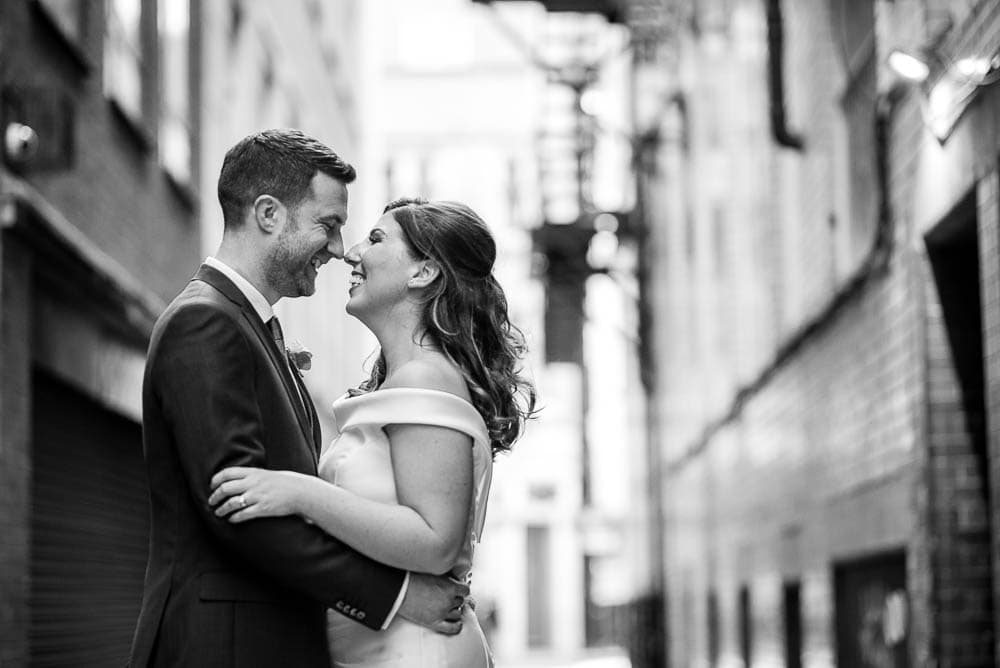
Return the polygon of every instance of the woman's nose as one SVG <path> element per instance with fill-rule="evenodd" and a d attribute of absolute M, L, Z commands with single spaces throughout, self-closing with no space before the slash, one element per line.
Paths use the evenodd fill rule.
<path fill-rule="evenodd" d="M 343 258 L 345 262 L 352 266 L 357 265 L 360 261 L 360 255 L 357 243 L 350 248 L 344 253 Z"/>

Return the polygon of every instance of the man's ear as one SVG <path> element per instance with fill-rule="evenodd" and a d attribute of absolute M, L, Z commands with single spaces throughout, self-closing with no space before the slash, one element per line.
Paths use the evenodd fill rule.
<path fill-rule="evenodd" d="M 284 223 L 287 215 L 287 210 L 283 203 L 272 195 L 263 194 L 257 197 L 253 205 L 253 217 L 256 224 L 264 233 L 273 233 L 279 231 Z"/>
<path fill-rule="evenodd" d="M 408 287 L 413 288 L 421 289 L 429 286 L 437 279 L 441 272 L 438 264 L 433 260 L 427 259 L 419 262 L 416 270 L 413 276 L 408 280 Z"/>

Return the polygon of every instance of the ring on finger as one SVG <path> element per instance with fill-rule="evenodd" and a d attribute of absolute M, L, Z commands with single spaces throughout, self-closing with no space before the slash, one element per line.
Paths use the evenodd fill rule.
<path fill-rule="evenodd" d="M 240 495 L 237 500 L 240 506 L 240 508 L 246 508 L 248 504 L 245 495 Z"/>

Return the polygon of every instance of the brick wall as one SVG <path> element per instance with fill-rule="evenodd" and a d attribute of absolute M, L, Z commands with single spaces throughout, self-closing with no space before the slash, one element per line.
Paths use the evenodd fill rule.
<path fill-rule="evenodd" d="M 978 456 L 978 426 L 969 424 L 970 411 L 962 404 L 971 388 L 963 388 L 953 361 L 955 353 L 948 341 L 942 309 L 934 290 L 929 289 L 927 316 L 927 446 L 928 451 L 927 492 L 931 500 L 927 521 L 931 540 L 928 544 L 932 586 L 931 600 L 937 658 L 947 666 L 984 666 L 993 664 L 992 630 L 993 612 L 986 471 Z"/>
<path fill-rule="evenodd" d="M 924 237 L 972 193 L 976 193 L 981 275 L 986 417 L 993 472 L 997 472 L 1000 351 L 1000 291 L 997 287 L 998 210 L 996 164 L 1000 94 L 984 88 L 945 143 L 931 136 L 921 118 L 922 89 L 904 90 L 889 119 L 888 183 L 893 245 L 887 265 L 820 321 L 814 320 L 862 259 L 876 231 L 842 216 L 851 203 L 840 189 L 847 179 L 838 93 L 843 77 L 832 41 L 828 1 L 784 2 L 789 125 L 804 134 L 806 150 L 795 154 L 755 141 L 768 132 L 761 109 L 724 99 L 732 132 L 725 151 L 733 162 L 750 155 L 758 168 L 733 172 L 742 180 L 728 183 L 733 192 L 766 193 L 764 198 L 738 200 L 743 231 L 731 231 L 727 253 L 745 257 L 739 285 L 717 283 L 695 265 L 679 264 L 675 250 L 651 295 L 658 374 L 654 387 L 651 421 L 664 448 L 665 562 L 671 666 L 698 665 L 709 658 L 708 591 L 718 593 L 718 665 L 740 665 L 739 590 L 749 589 L 753 665 L 783 665 L 781 582 L 800 582 L 803 620 L 803 666 L 827 666 L 837 661 L 834 569 L 864 562 L 869 555 L 905 553 L 909 606 L 907 651 L 912 665 L 992 665 L 996 559 L 990 559 L 990 539 L 997 546 L 997 512 L 991 513 L 982 450 L 968 424 L 970 385 L 956 366 L 944 316 L 956 298 L 937 294 Z M 1000 10 L 994 2 L 964 3 L 942 45 L 949 57 L 996 51 L 1000 31 Z M 875 3 L 879 62 L 890 48 L 920 41 L 929 29 L 921 2 Z M 700 180 L 725 178 L 689 168 L 690 187 L 661 181 L 649 247 L 667 249 L 683 236 L 687 223 L 667 207 L 668 196 L 700 197 Z M 733 2 L 728 47 L 732 67 L 752 74 L 764 16 L 759 2 Z M 728 332 L 743 344 L 729 349 L 701 341 L 697 355 L 684 354 L 702 326 L 689 318 L 684 305 L 718 291 L 734 302 L 731 310 L 719 309 L 709 330 Z M 706 375 L 751 365 L 759 373 L 781 343 L 807 324 L 812 328 L 785 362 L 741 385 L 738 375 L 727 397 L 712 396 Z M 711 74 L 690 47 L 683 56 L 677 84 Z M 758 77 L 756 97 L 735 86 L 732 94 L 759 104 L 766 81 Z M 683 152 L 662 147 L 663 165 L 685 160 Z M 706 149 L 695 134 L 688 150 L 695 156 Z"/>
<path fill-rule="evenodd" d="M 996 260 L 1000 251 L 1000 178 L 996 170 L 990 170 L 981 180 L 977 189 L 977 201 L 980 249 L 981 278 L 981 298 L 983 306 L 983 328 L 986 381 L 987 440 L 990 465 L 991 504 L 992 552 L 994 556 L 992 563 L 994 583 L 1000 581 L 1000 542 L 1000 513 L 995 511 L 1000 505 L 998 498 L 998 482 L 1000 478 L 1000 421 L 996 416 L 1000 415 L 1000 385 L 997 380 L 1000 373 L 1000 264 Z M 994 655 L 1000 655 L 1000 620 L 994 619 Z M 1000 609 L 1000 593 L 995 586 L 993 600 L 994 610 Z"/>
<path fill-rule="evenodd" d="M 38 203 L 69 223 L 69 235 L 77 246 L 91 249 L 93 258 L 107 256 L 117 265 L 112 274 L 129 274 L 148 301 L 167 300 L 180 290 L 199 262 L 200 233 L 190 194 L 172 184 L 158 160 L 155 142 L 142 142 L 110 105 L 102 88 L 104 3 L 99 0 L 82 0 L 76 4 L 86 16 L 77 54 L 67 47 L 33 0 L 13 0 L 0 6 L 0 103 L 60 98 L 70 116 L 75 140 L 60 160 L 46 166 L 35 163 L 13 174 L 14 166 L 0 160 L 0 181 L 22 179 L 37 195 Z M 73 336 L 57 323 L 42 333 L 35 307 L 42 292 L 54 298 L 59 284 L 60 299 L 71 302 L 95 340 L 111 339 L 137 357 L 145 353 L 144 333 L 125 322 L 113 322 L 96 305 L 116 298 L 79 279 L 77 258 L 35 230 L 44 226 L 22 206 L 15 215 L 15 227 L 0 232 L 0 479 L 0 666 L 24 666 L 30 661 L 29 625 L 31 617 L 32 420 L 47 409 L 31 403 L 31 386 L 38 341 Z M 148 117 L 156 118 L 156 55 L 149 54 L 143 77 L 147 84 Z M 128 393 L 131 405 L 139 403 L 135 386 L 109 375 L 94 371 L 96 381 L 121 385 L 118 394 Z M 51 144 L 56 131 L 37 115 L 33 123 L 44 148 Z M 85 382 L 77 389 L 101 399 Z M 147 11 L 156 8 L 154 0 L 143 0 Z M 110 271 L 106 265 L 82 273 Z M 147 34 L 156 22 L 148 21 Z M 74 296 L 60 295 L 64 288 Z M 71 342 L 83 346 L 78 336 Z"/>
<path fill-rule="evenodd" d="M 71 162 L 57 168 L 27 171 L 25 178 L 81 232 L 164 300 L 169 300 L 182 288 L 200 261 L 200 234 L 193 204 L 171 182 L 157 158 L 155 125 L 145 131 L 154 139 L 150 145 L 138 140 L 126 122 L 114 112 L 102 89 L 104 4 L 95 0 L 82 0 L 85 27 L 80 44 L 86 64 L 80 65 L 67 52 L 54 30 L 40 16 L 40 10 L 27 0 L 5 3 L 1 34 L 4 62 L 2 78 L 5 85 L 26 86 L 64 96 L 71 107 L 75 137 Z M 145 78 L 153 107 L 146 115 L 156 118 L 156 85 L 155 52 L 147 52 Z M 39 128 L 41 142 L 51 140 L 43 128 Z M 145 11 L 151 11 L 157 3 L 145 0 Z"/>
<path fill-rule="evenodd" d="M 886 284 L 869 297 L 871 304 L 857 304 L 802 355 L 802 361 L 777 373 L 767 388 L 746 405 L 741 417 L 712 439 L 698 459 L 668 479 L 668 592 L 717 581 L 723 608 L 733 605 L 739 583 L 749 583 L 753 605 L 777 598 L 782 578 L 802 581 L 805 605 L 805 644 L 814 653 L 830 653 L 830 603 L 816 609 L 815 600 L 829 595 L 831 561 L 906 545 L 914 523 L 910 497 L 915 441 L 914 406 L 920 395 L 919 367 L 909 368 L 900 359 L 912 354 L 912 331 L 892 326 L 906 316 L 886 307 L 892 289 Z M 755 635 L 756 643 L 777 645 L 778 609 L 754 609 L 754 617 L 764 625 Z M 738 650 L 735 635 L 723 629 L 721 655 L 734 657 Z M 704 614 L 675 610 L 675 619 L 701 627 Z M 695 657 L 675 657 L 675 665 L 691 665 Z M 871 309 L 889 315 L 885 319 L 865 317 Z M 722 618 L 734 620 L 731 610 Z"/>

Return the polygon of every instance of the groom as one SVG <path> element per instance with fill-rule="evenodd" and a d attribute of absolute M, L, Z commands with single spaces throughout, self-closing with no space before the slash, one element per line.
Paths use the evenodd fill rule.
<path fill-rule="evenodd" d="M 305 386 L 290 368 L 272 306 L 281 298 L 313 295 L 317 273 L 326 262 L 344 256 L 341 229 L 347 219 L 348 186 L 356 172 L 325 145 L 294 130 L 270 130 L 243 139 L 226 154 L 217 188 L 224 216 L 224 236 L 216 257 L 210 257 L 158 320 L 150 342 L 143 391 L 143 437 L 151 500 L 150 551 L 141 609 L 130 656 L 130 666 L 286 666 L 330 668 L 325 628 L 328 607 L 374 629 L 384 628 L 396 613 L 446 634 L 461 629 L 456 606 L 469 590 L 444 578 L 404 572 L 370 560 L 295 516 L 232 524 L 214 515 L 208 501 L 212 474 L 230 465 L 292 470 L 315 475 L 321 435 L 317 416 Z"/>

